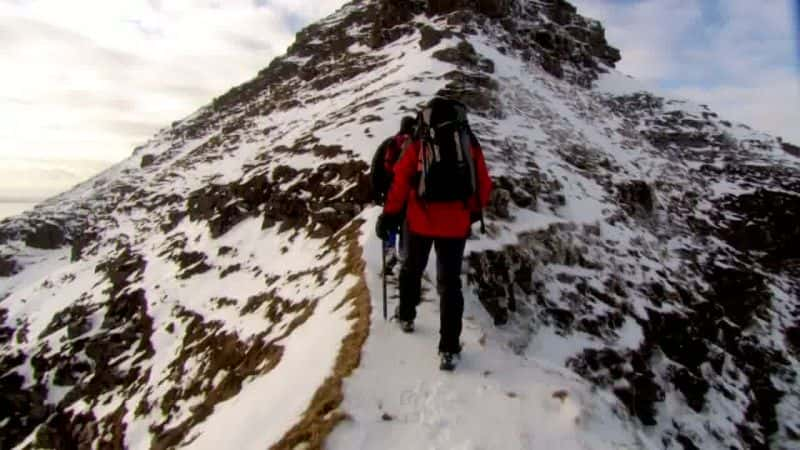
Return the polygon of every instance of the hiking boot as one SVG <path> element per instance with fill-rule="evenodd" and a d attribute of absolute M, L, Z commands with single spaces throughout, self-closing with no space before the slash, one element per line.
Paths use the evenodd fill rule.
<path fill-rule="evenodd" d="M 394 311 L 393 319 L 396 319 L 399 326 L 403 332 L 408 333 L 412 333 L 414 330 L 414 320 L 404 320 L 400 318 L 399 309 L 400 311 L 399 304 Z"/>
<path fill-rule="evenodd" d="M 440 352 L 440 370 L 445 371 L 453 371 L 457 364 L 460 359 L 460 353 L 444 352 Z"/>
<path fill-rule="evenodd" d="M 412 333 L 414 330 L 414 323 L 415 322 L 411 321 L 402 320 L 398 318 L 398 323 L 401 330 L 406 333 Z"/>

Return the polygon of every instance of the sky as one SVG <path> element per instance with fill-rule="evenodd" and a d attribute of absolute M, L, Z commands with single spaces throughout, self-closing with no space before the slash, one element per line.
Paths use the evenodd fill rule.
<path fill-rule="evenodd" d="M 170 123 L 188 115 L 232 87 L 251 78 L 274 57 L 283 53 L 298 29 L 336 10 L 344 0 L 127 0 L 118 3 L 105 0 L 0 0 L 0 202 L 38 200 L 58 193 L 131 154 L 133 148 Z M 609 42 L 620 49 L 623 57 L 617 68 L 672 96 L 685 97 L 707 104 L 722 115 L 800 144 L 800 91 L 800 57 L 795 0 L 572 0 L 581 13 L 603 21 Z"/>
<path fill-rule="evenodd" d="M 657 88 L 661 93 L 706 104 L 720 114 L 800 145 L 800 81 L 800 28 L 797 15 L 799 0 L 570 0 L 582 14 L 599 20 L 604 24 L 608 41 L 621 50 L 622 59 L 616 68 Z"/>

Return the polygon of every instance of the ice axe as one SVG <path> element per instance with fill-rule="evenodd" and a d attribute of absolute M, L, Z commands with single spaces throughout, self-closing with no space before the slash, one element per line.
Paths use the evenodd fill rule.
<path fill-rule="evenodd" d="M 386 266 L 386 252 L 384 248 L 384 242 L 383 240 L 380 248 L 382 256 L 382 288 L 383 316 L 386 321 L 387 319 L 387 289 Z"/>

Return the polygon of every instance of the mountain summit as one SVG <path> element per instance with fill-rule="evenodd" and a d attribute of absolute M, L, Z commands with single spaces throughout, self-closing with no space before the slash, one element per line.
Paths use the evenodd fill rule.
<path fill-rule="evenodd" d="M 0 448 L 90 448 L 459 449 L 612 448 L 747 449 L 800 447 L 800 220 L 800 148 L 718 116 L 704 105 L 660 96 L 613 69 L 621 54 L 607 43 L 600 23 L 583 17 L 565 0 L 366 0 L 350 2 L 331 16 L 300 31 L 290 49 L 254 77 L 162 131 L 113 168 L 22 215 L 0 221 Z M 435 94 L 464 101 L 496 186 L 487 215 L 487 233 L 467 241 L 463 362 L 454 374 L 436 371 L 436 288 L 427 280 L 416 333 L 408 336 L 380 318 L 380 244 L 372 231 L 379 209 L 370 203 L 367 164 L 378 144 Z"/>

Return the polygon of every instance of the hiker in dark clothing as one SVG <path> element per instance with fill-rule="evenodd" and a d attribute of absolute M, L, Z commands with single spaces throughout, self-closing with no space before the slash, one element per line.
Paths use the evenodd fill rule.
<path fill-rule="evenodd" d="M 378 234 L 383 240 L 400 223 L 399 215 L 405 208 L 408 230 L 407 253 L 400 272 L 400 302 L 396 315 L 403 331 L 412 332 L 421 293 L 421 280 L 432 246 L 437 254 L 437 288 L 441 302 L 439 351 L 442 358 L 440 369 L 452 371 L 461 351 L 460 338 L 464 305 L 460 279 L 463 254 L 473 218 L 488 202 L 491 191 L 491 183 L 481 148 L 474 139 L 470 139 L 465 109 L 459 102 L 438 98 L 431 101 L 418 120 L 418 138 L 413 141 L 394 168 L 394 178 L 387 197 L 383 213 L 379 218 L 376 228 Z"/>
<path fill-rule="evenodd" d="M 370 174 L 374 202 L 379 205 L 383 205 L 394 175 L 394 166 L 399 159 L 404 150 L 411 142 L 415 131 L 416 119 L 410 116 L 402 117 L 400 131 L 393 136 L 388 138 L 382 142 L 376 151 L 373 157 Z"/>
<path fill-rule="evenodd" d="M 410 116 L 402 117 L 399 133 L 383 141 L 376 151 L 372 161 L 370 176 L 375 204 L 383 205 L 389 190 L 394 174 L 394 167 L 406 148 L 411 144 L 415 130 L 416 119 Z M 386 265 L 391 269 L 397 262 L 396 246 L 399 235 L 400 258 L 404 257 L 405 253 L 404 249 L 406 231 L 405 222 L 401 221 L 400 231 L 392 231 L 384 241 L 384 251 L 389 261 Z"/>

